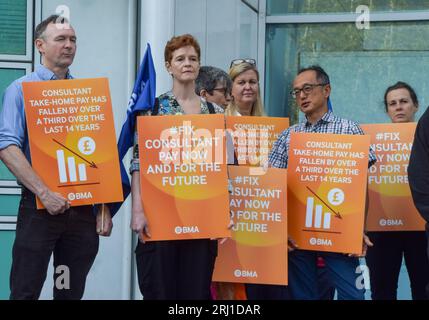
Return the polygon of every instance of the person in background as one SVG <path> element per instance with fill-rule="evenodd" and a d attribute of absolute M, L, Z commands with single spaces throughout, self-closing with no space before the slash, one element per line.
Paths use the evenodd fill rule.
<path fill-rule="evenodd" d="M 226 109 L 231 100 L 231 96 L 232 82 L 228 74 L 224 71 L 218 68 L 211 66 L 204 66 L 200 68 L 199 74 L 196 80 L 196 94 L 205 99 L 207 102 L 214 103 Z"/>
<path fill-rule="evenodd" d="M 225 109 L 231 101 L 231 96 L 232 82 L 228 74 L 221 69 L 211 66 L 202 66 L 200 70 L 199 74 L 196 80 L 196 93 L 208 103 L 217 104 Z M 234 297 L 234 285 L 229 283 L 213 282 L 211 288 L 211 296 L 213 300 L 230 300 L 237 299 L 242 300 L 238 297 Z M 228 133 L 227 136 L 228 164 L 235 164 L 236 160 L 233 143 L 231 136 Z M 229 189 L 233 188 L 229 179 Z"/>
<path fill-rule="evenodd" d="M 259 84 L 259 73 L 256 67 L 256 61 L 253 59 L 237 59 L 232 61 L 230 66 L 229 75 L 233 83 L 232 86 L 232 100 L 226 110 L 226 114 L 232 116 L 264 116 L 265 114 L 264 109 L 260 95 Z"/>
<path fill-rule="evenodd" d="M 144 242 L 143 234 L 150 238 L 150 229 L 142 205 L 142 195 L 145 191 L 140 189 L 138 139 L 136 134 L 135 141 L 134 154 L 130 169 L 132 177 L 132 220 L 131 224 L 132 230 L 138 234 L 139 240 L 135 251 L 139 286 L 144 299 L 149 300 L 210 300 L 210 287 L 217 251 L 217 240 L 206 239 Z M 164 56 L 166 69 L 173 79 L 173 88 L 168 92 L 158 97 L 158 105 L 140 116 L 161 115 L 206 114 L 224 113 L 223 109 L 215 104 L 209 104 L 195 93 L 195 81 L 199 73 L 201 52 L 199 44 L 193 36 L 187 34 L 174 37 L 166 44 Z"/>
<path fill-rule="evenodd" d="M 231 62 L 229 74 L 233 83 L 232 88 L 232 100 L 226 111 L 226 115 L 237 116 L 265 116 L 264 108 L 260 94 L 259 80 L 260 76 L 256 66 L 256 61 L 253 59 L 236 59 Z M 284 300 L 288 298 L 288 291 L 286 286 L 276 285 L 250 284 L 245 284 L 245 295 L 248 300 Z M 244 296 L 243 292 L 243 286 L 235 283 L 235 295 Z"/>
<path fill-rule="evenodd" d="M 429 281 L 429 263 L 426 255 L 427 245 L 426 235 L 424 231 L 382 231 L 378 232 L 367 232 L 375 247 L 369 247 L 366 259 L 370 272 L 371 291 L 373 300 L 397 300 L 398 279 L 403 259 L 404 257 L 410 281 L 412 298 L 414 300 L 424 300 L 428 298 L 426 294 L 425 288 Z M 419 106 L 417 95 L 412 87 L 408 84 L 404 82 L 399 82 L 387 88 L 384 95 L 384 99 L 385 111 L 393 123 L 401 123 L 414 122 L 415 116 Z"/>

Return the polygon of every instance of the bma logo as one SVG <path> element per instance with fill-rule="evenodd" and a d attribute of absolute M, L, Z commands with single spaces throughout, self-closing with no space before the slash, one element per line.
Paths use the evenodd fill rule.
<path fill-rule="evenodd" d="M 193 234 L 198 233 L 200 232 L 197 226 L 186 227 L 182 227 L 178 226 L 175 228 L 175 232 L 177 235 L 184 234 Z"/>
<path fill-rule="evenodd" d="M 70 193 L 68 194 L 68 198 L 70 201 L 79 200 L 83 200 L 92 199 L 93 197 L 91 193 L 92 192 L 86 192 L 84 193 Z"/>
<path fill-rule="evenodd" d="M 310 237 L 309 243 L 314 246 L 318 245 L 319 246 L 323 245 L 324 246 L 332 246 L 332 241 L 329 239 L 311 238 Z"/>
<path fill-rule="evenodd" d="M 237 278 L 247 277 L 248 278 L 257 278 L 258 276 L 256 271 L 242 270 L 237 269 L 237 270 L 234 271 L 234 276 Z"/>
<path fill-rule="evenodd" d="M 379 223 L 381 227 L 390 226 L 402 226 L 404 225 L 402 220 L 400 219 L 380 219 Z"/>

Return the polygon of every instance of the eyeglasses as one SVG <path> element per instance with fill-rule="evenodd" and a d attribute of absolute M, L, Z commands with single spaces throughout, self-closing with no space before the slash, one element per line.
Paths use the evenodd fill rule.
<path fill-rule="evenodd" d="M 211 90 L 214 91 L 218 91 L 222 93 L 223 93 L 223 94 L 226 98 L 231 95 L 231 94 L 226 87 L 223 87 L 219 88 L 215 88 Z"/>
<path fill-rule="evenodd" d="M 328 83 L 323 83 L 321 84 L 308 84 L 304 85 L 301 89 L 295 89 L 290 92 L 291 96 L 295 99 L 299 96 L 301 91 L 304 92 L 305 95 L 307 95 L 311 93 L 315 87 L 320 86 L 324 86 L 330 84 Z"/>
<path fill-rule="evenodd" d="M 231 61 L 230 68 L 232 68 L 234 66 L 239 65 L 243 63 L 247 63 L 252 65 L 255 66 L 256 66 L 256 60 L 254 59 L 235 59 Z"/>

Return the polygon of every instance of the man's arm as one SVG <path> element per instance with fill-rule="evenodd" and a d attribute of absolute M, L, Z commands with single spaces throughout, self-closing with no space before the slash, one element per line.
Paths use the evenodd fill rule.
<path fill-rule="evenodd" d="M 19 181 L 39 198 L 48 212 L 52 215 L 56 215 L 62 213 L 70 207 L 70 205 L 66 199 L 60 194 L 52 192 L 42 181 L 32 168 L 22 152 L 21 149 L 14 145 L 11 145 L 0 151 L 0 158 Z"/>

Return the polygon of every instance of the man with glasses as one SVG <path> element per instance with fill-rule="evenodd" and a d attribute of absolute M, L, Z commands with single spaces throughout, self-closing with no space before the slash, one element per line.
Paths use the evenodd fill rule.
<path fill-rule="evenodd" d="M 203 98 L 208 102 L 217 104 L 225 109 L 227 107 L 231 100 L 232 81 L 226 72 L 218 68 L 210 66 L 202 66 L 200 70 L 199 74 L 196 80 L 196 93 Z"/>
<path fill-rule="evenodd" d="M 320 66 L 310 66 L 299 71 L 293 83 L 292 97 L 295 98 L 300 109 L 305 115 L 304 121 L 284 131 L 274 145 L 269 158 L 270 167 L 287 168 L 289 155 L 290 133 L 296 132 L 340 134 L 364 134 L 361 128 L 354 122 L 337 117 L 328 108 L 328 101 L 331 91 L 329 76 Z M 355 273 L 360 261 L 357 256 L 333 253 L 299 250 L 293 239 L 289 239 L 289 286 L 291 297 L 296 300 L 313 299 L 318 299 L 317 284 L 317 257 L 322 256 L 328 269 L 331 280 L 338 292 L 338 300 L 364 300 L 364 289 L 357 288 L 356 283 L 357 274 Z M 369 167 L 376 162 L 375 154 L 370 149 L 369 160 Z M 364 234 L 363 255 L 365 255 L 367 246 L 372 244 Z"/>

